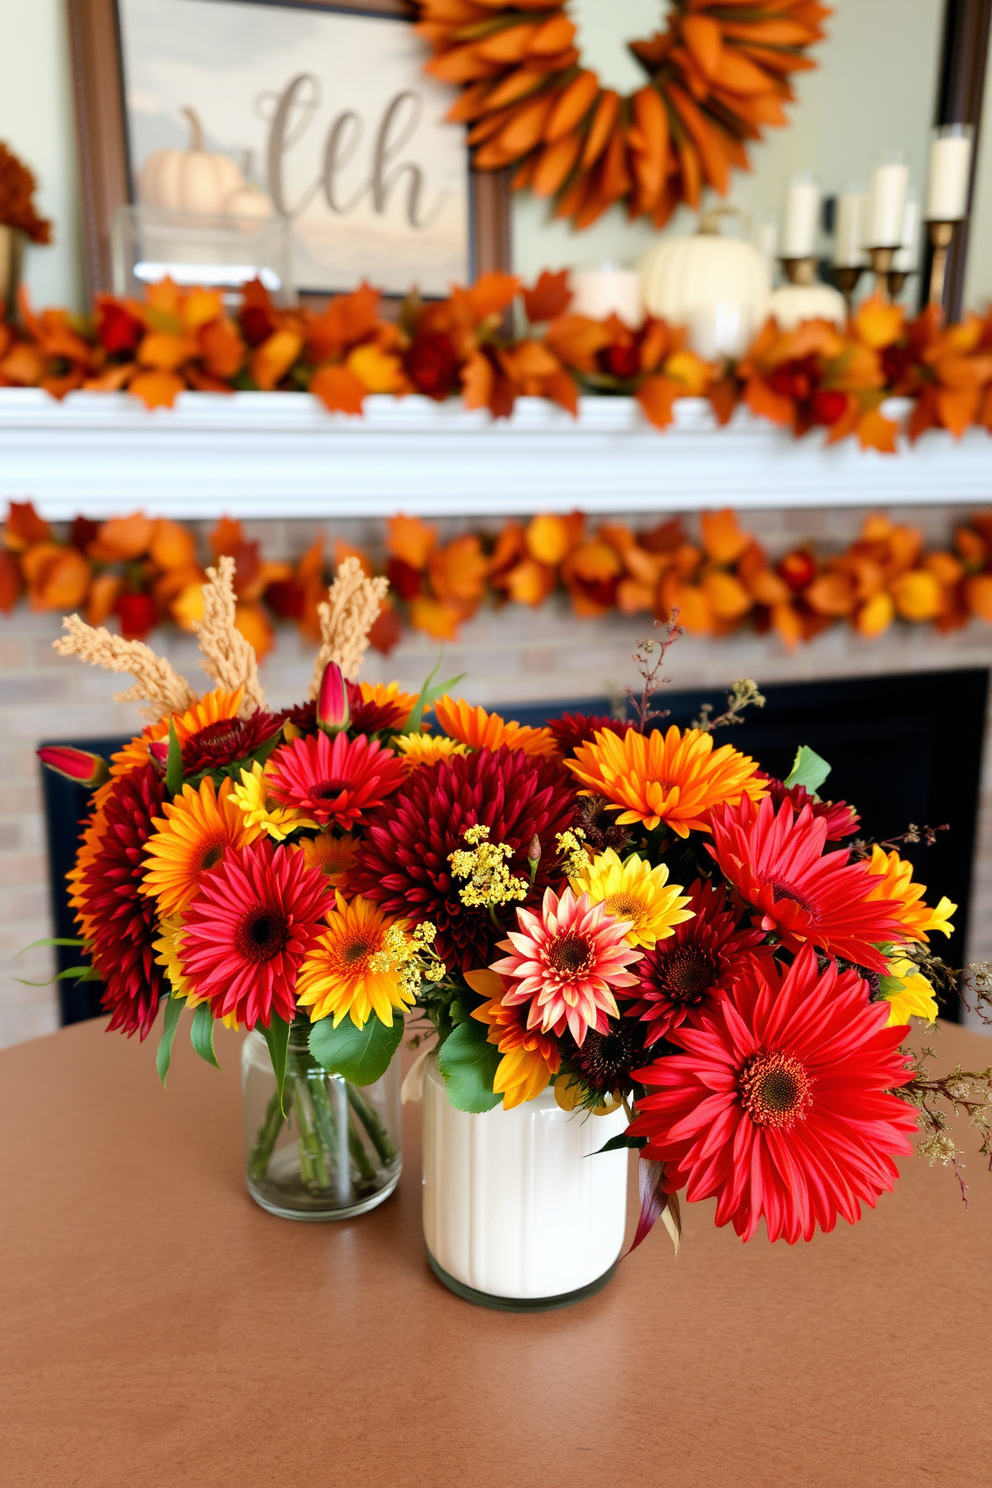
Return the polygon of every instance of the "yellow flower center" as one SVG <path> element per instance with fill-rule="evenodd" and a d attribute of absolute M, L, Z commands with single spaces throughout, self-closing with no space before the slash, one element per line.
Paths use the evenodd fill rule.
<path fill-rule="evenodd" d="M 646 909 L 643 903 L 629 892 L 620 891 L 607 897 L 605 901 L 605 906 L 609 914 L 619 920 L 632 921 L 635 930 L 646 917 Z"/>

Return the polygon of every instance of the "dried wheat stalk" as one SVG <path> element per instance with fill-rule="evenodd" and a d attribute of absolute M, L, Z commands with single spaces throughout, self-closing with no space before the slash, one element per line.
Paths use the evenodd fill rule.
<path fill-rule="evenodd" d="M 388 591 L 388 580 L 384 578 L 367 579 L 357 558 L 349 557 L 338 566 L 336 576 L 328 592 L 328 599 L 318 606 L 322 640 L 316 659 L 310 694 L 313 699 L 317 697 L 323 671 L 329 661 L 335 661 L 347 679 L 356 681 L 369 643 L 369 634 Z"/>
<path fill-rule="evenodd" d="M 166 659 L 160 657 L 144 643 L 114 635 L 104 628 L 92 628 L 76 614 L 62 619 L 67 634 L 53 643 L 54 649 L 62 656 L 74 656 L 109 671 L 134 675 L 136 685 L 114 696 L 117 702 L 146 701 L 152 706 L 145 712 L 154 719 L 174 712 L 182 713 L 198 701 L 198 696 L 185 679 L 177 673 Z"/>
<path fill-rule="evenodd" d="M 264 707 L 264 693 L 258 676 L 257 661 L 253 647 L 238 631 L 235 624 L 236 602 L 234 588 L 235 560 L 228 556 L 221 556 L 216 568 L 207 568 L 208 583 L 203 587 L 203 619 L 193 627 L 202 655 L 201 668 L 221 687 L 232 691 L 244 686 L 244 697 L 241 712 L 244 717 Z"/>

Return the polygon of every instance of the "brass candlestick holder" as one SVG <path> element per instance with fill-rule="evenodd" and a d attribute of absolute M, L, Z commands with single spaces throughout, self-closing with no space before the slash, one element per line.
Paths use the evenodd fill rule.
<path fill-rule="evenodd" d="M 780 258 L 780 264 L 790 284 L 801 286 L 812 286 L 817 278 L 815 273 L 817 261 L 814 256 L 798 258 Z"/>
<path fill-rule="evenodd" d="M 949 250 L 952 243 L 957 223 L 953 221 L 932 221 L 927 224 L 933 251 L 928 301 L 931 306 L 942 306 Z"/>
<path fill-rule="evenodd" d="M 891 303 L 893 292 L 892 280 L 893 276 L 892 267 L 897 247 L 873 247 L 868 250 L 871 263 L 872 270 L 876 278 L 876 288 L 884 304 Z"/>
<path fill-rule="evenodd" d="M 848 316 L 853 314 L 853 296 L 864 271 L 863 265 L 846 265 L 842 266 L 834 265 L 831 271 L 832 277 L 836 286 L 844 298 Z"/>

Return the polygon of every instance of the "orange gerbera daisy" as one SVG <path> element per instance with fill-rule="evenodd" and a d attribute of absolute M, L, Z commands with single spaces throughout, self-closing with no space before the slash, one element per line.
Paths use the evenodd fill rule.
<path fill-rule="evenodd" d="M 393 715 L 394 721 L 392 727 L 402 727 L 409 717 L 418 699 L 418 695 L 401 690 L 396 680 L 388 683 L 372 683 L 362 682 L 358 684 L 363 703 L 388 711 Z"/>
<path fill-rule="evenodd" d="M 403 923 L 385 915 L 372 901 L 359 897 L 347 902 L 337 890 L 337 907 L 326 914 L 327 929 L 322 931 L 301 964 L 296 987 L 297 1006 L 309 1008 L 312 1022 L 332 1015 L 335 1028 L 349 1015 L 354 1026 L 362 1029 L 373 1013 L 387 1026 L 392 1026 L 393 1009 L 402 1013 L 415 999 L 404 978 L 401 958 L 395 954 L 389 933 L 393 927 L 403 930 Z"/>
<path fill-rule="evenodd" d="M 303 839 L 299 845 L 308 868 L 317 868 L 324 873 L 330 887 L 344 890 L 347 885 L 348 871 L 354 860 L 358 844 L 357 838 L 349 834 L 336 837 L 329 831 L 310 839 Z"/>
<path fill-rule="evenodd" d="M 957 911 L 958 906 L 943 896 L 934 910 L 923 901 L 926 886 L 912 882 L 913 864 L 901 859 L 896 851 L 887 852 L 875 843 L 867 869 L 875 880 L 866 897 L 870 900 L 884 899 L 898 901 L 898 907 L 891 907 L 889 913 L 902 923 L 909 939 L 929 941 L 928 932 L 939 930 L 948 937 L 954 930 L 949 918 Z"/>
<path fill-rule="evenodd" d="M 525 1006 L 508 1006 L 503 1003 L 504 984 L 497 974 L 487 969 L 466 973 L 466 980 L 475 991 L 490 999 L 472 1012 L 472 1017 L 488 1025 L 487 1041 L 495 1045 L 503 1056 L 494 1076 L 494 1093 L 503 1095 L 503 1109 L 510 1109 L 540 1095 L 560 1069 L 561 1058 L 557 1040 L 551 1035 L 527 1027 L 527 1010 Z"/>
<path fill-rule="evenodd" d="M 172 715 L 180 745 L 187 742 L 202 729 L 212 724 L 237 717 L 243 700 L 244 688 L 233 691 L 215 689 L 189 708 L 185 713 Z M 168 737 L 170 718 L 164 718 L 148 726 L 110 757 L 110 779 L 93 796 L 98 807 L 111 789 L 113 779 L 150 763 L 149 745 Z"/>
<path fill-rule="evenodd" d="M 449 737 L 465 744 L 471 749 L 496 749 L 502 746 L 528 754 L 553 758 L 558 756 L 559 749 L 550 729 L 525 726 L 513 721 L 508 722 L 498 715 L 489 713 L 480 706 L 473 707 L 463 700 L 446 696 L 435 703 L 434 710 L 439 726 Z"/>
<path fill-rule="evenodd" d="M 396 737 L 392 742 L 403 754 L 403 762 L 410 770 L 425 764 L 432 764 L 441 759 L 468 753 L 468 745 L 447 737 L 416 733 Z"/>
<path fill-rule="evenodd" d="M 264 833 L 260 826 L 250 825 L 232 795 L 235 782 L 225 778 L 217 792 L 209 775 L 198 788 L 185 784 L 181 794 L 163 806 L 165 817 L 152 819 L 157 830 L 145 844 L 146 873 L 140 890 L 157 898 L 160 913 L 164 916 L 180 913 L 197 894 L 202 876 L 218 862 L 228 847 L 239 849 Z"/>
<path fill-rule="evenodd" d="M 597 732 L 593 741 L 578 744 L 575 758 L 564 762 L 586 788 L 579 794 L 605 796 L 612 810 L 619 810 L 618 823 L 641 823 L 650 831 L 663 822 L 676 834 L 685 839 L 693 829 L 709 832 L 709 812 L 719 804 L 737 805 L 745 794 L 755 803 L 768 794 L 765 782 L 757 777 L 758 763 L 728 744 L 714 750 L 712 733 L 690 729 L 683 732 L 673 725 L 665 733 L 654 729 L 648 736 L 631 729 L 622 737 L 610 731 Z"/>

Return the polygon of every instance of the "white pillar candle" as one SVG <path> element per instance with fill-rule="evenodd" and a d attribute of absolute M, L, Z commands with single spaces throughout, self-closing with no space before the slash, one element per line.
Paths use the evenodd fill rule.
<path fill-rule="evenodd" d="M 918 236 L 920 217 L 920 206 L 915 196 L 911 196 L 906 202 L 901 243 L 893 259 L 893 269 L 898 272 L 910 272 L 916 269 L 918 257 Z"/>
<path fill-rule="evenodd" d="M 972 148 L 971 133 L 962 132 L 962 126 L 950 126 L 958 132 L 952 133 L 940 132 L 931 144 L 929 167 L 929 186 L 927 204 L 927 221 L 954 222 L 964 219 L 967 210 Z"/>
<path fill-rule="evenodd" d="M 906 164 L 893 162 L 881 165 L 875 169 L 872 176 L 868 215 L 867 244 L 868 248 L 897 248 L 901 245 L 905 207 L 909 182 L 909 172 Z"/>
<path fill-rule="evenodd" d="M 783 227 L 781 256 L 786 259 L 802 259 L 814 256 L 816 235 L 820 208 L 820 188 L 809 176 L 796 176 L 791 180 L 787 192 Z"/>
<path fill-rule="evenodd" d="M 639 274 L 633 270 L 626 270 L 610 265 L 604 265 L 595 270 L 572 272 L 569 283 L 574 295 L 568 312 L 602 320 L 613 314 L 618 315 L 629 327 L 636 328 L 642 324 L 644 317 Z"/>
<path fill-rule="evenodd" d="M 849 192 L 840 197 L 837 206 L 834 257 L 834 265 L 839 268 L 861 267 L 864 262 L 865 237 L 867 226 L 867 213 L 868 197 L 865 193 Z"/>

